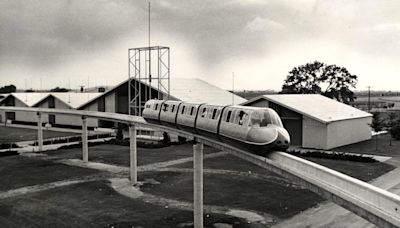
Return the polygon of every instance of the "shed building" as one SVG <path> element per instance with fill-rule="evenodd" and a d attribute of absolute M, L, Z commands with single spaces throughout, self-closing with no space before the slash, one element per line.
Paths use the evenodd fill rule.
<path fill-rule="evenodd" d="M 274 109 L 280 116 L 285 127 L 288 131 L 291 137 L 291 145 L 298 146 L 305 148 L 324 149 L 329 149 L 358 142 L 371 139 L 371 131 L 370 124 L 372 121 L 372 115 L 368 113 L 334 100 L 321 95 L 313 94 L 284 94 L 280 95 L 265 95 L 257 97 L 243 103 L 241 105 L 260 107 L 268 107 Z"/>
<path fill-rule="evenodd" d="M 1 102 L 0 100 L 0 106 L 4 106 L 25 107 L 30 107 L 48 95 L 50 93 L 11 93 L 6 96 Z M 32 124 L 37 121 L 37 117 L 35 113 L 21 112 L 15 111 L 17 112 L 10 112 L 0 111 L 0 122 L 6 122 L 6 120 L 10 120 L 18 124 Z"/>
<path fill-rule="evenodd" d="M 88 101 L 101 94 L 101 93 L 51 93 L 37 93 L 33 92 L 31 93 L 11 93 L 0 102 L 0 106 L 29 107 L 49 108 L 66 109 L 75 109 Z M 8 112 L 0 111 L 1 122 L 5 122 L 6 120 L 10 120 L 14 123 L 19 124 L 36 125 L 37 121 L 36 113 L 32 112 L 22 112 L 16 111 Z M 50 123 L 51 125 L 66 126 L 81 126 L 81 120 L 79 117 L 62 115 L 56 115 L 58 116 L 43 114 L 42 119 L 43 123 Z M 88 119 L 89 126 L 93 127 L 97 127 L 97 121 Z"/>

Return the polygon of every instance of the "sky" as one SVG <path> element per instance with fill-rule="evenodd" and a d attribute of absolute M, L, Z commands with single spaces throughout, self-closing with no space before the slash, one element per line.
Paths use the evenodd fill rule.
<path fill-rule="evenodd" d="M 293 67 L 317 60 L 345 67 L 353 74 L 358 76 L 357 90 L 366 90 L 369 85 L 375 90 L 400 90 L 400 0 L 295 0 L 158 0 L 151 3 L 151 45 L 170 46 L 171 60 L 171 81 L 176 77 L 199 78 L 225 89 L 232 89 L 233 83 L 235 89 L 262 90 L 270 89 L 279 90 L 288 73 Z M 81 85 L 114 85 L 128 78 L 128 48 L 143 47 L 148 45 L 147 1 L 135 0 L 0 0 L 0 86 L 13 84 L 20 88 L 47 89 L 57 87 L 76 88 Z"/>

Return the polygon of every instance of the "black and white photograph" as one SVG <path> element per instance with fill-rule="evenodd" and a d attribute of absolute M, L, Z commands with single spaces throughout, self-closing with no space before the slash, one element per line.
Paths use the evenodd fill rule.
<path fill-rule="evenodd" d="M 0 0 L 0 228 L 65 228 L 335 228 L 383 228 L 400 227 L 400 2 L 395 0 L 68 0 Z"/>

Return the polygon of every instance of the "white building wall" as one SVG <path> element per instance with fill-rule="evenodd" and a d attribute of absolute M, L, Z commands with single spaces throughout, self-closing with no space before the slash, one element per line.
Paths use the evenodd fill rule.
<path fill-rule="evenodd" d="M 322 149 L 326 149 L 327 147 L 327 125 L 325 124 L 305 116 L 303 116 L 302 143 L 302 147 L 307 148 Z"/>
<path fill-rule="evenodd" d="M 97 113 L 98 109 L 98 104 L 99 103 L 95 102 L 85 108 L 84 110 L 89 111 L 96 111 Z M 90 127 L 98 127 L 98 121 L 97 119 L 89 118 L 87 120 L 89 128 Z"/>
<path fill-rule="evenodd" d="M 328 134 L 327 149 L 329 149 L 345 145 L 356 143 L 362 141 L 371 139 L 371 129 L 369 124 L 372 122 L 372 117 L 366 117 L 364 118 L 354 119 L 350 119 L 339 121 L 333 122 L 328 125 Z"/>
<path fill-rule="evenodd" d="M 29 112 L 15 111 L 15 119 L 16 121 L 33 122 L 37 122 L 37 114 L 34 112 Z M 27 107 L 27 105 L 20 101 L 21 100 L 15 99 L 15 107 Z"/>

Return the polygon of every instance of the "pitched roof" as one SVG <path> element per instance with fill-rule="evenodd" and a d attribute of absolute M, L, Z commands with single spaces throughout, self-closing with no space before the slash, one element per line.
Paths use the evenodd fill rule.
<path fill-rule="evenodd" d="M 29 107 L 32 106 L 45 97 L 46 97 L 50 94 L 48 93 L 43 93 L 29 92 L 29 93 L 22 92 L 20 93 L 12 93 L 8 96 L 6 97 L 12 96 L 19 100 L 23 103 Z"/>
<path fill-rule="evenodd" d="M 235 105 L 246 101 L 247 100 L 239 96 L 233 94 L 225 90 L 208 83 L 202 80 L 194 78 L 170 78 L 170 95 L 172 99 L 181 100 L 186 102 L 197 103 L 205 103 L 223 105 L 228 105 L 232 104 L 232 96 Z M 128 82 L 128 79 L 127 79 L 99 96 L 94 98 L 90 101 L 78 107 L 78 109 L 81 109 L 93 102 L 99 98 L 107 95 L 113 92 L 118 88 Z M 153 83 L 152 88 L 157 89 Z M 147 85 L 149 84 L 143 83 Z"/>
<path fill-rule="evenodd" d="M 76 109 L 77 108 L 80 106 L 85 104 L 94 98 L 97 97 L 103 93 L 79 93 L 63 92 L 61 93 L 51 93 L 51 95 L 62 101 L 68 105 L 72 108 Z"/>
<path fill-rule="evenodd" d="M 263 95 L 252 99 L 246 102 L 242 103 L 242 105 L 248 105 L 258 100 L 263 99 L 267 100 L 280 105 L 294 111 L 306 116 L 324 123 L 326 123 L 348 119 L 351 119 L 367 117 L 372 117 L 372 114 L 363 111 L 353 107 L 337 101 L 318 94 L 281 94 L 277 95 Z"/>
<path fill-rule="evenodd" d="M 170 94 L 174 97 L 180 100 L 188 102 L 197 103 L 205 103 L 223 105 L 229 105 L 233 103 L 235 104 L 239 104 L 247 100 L 239 96 L 233 94 L 227 91 L 202 80 L 194 78 L 174 78 L 170 80 Z"/>

